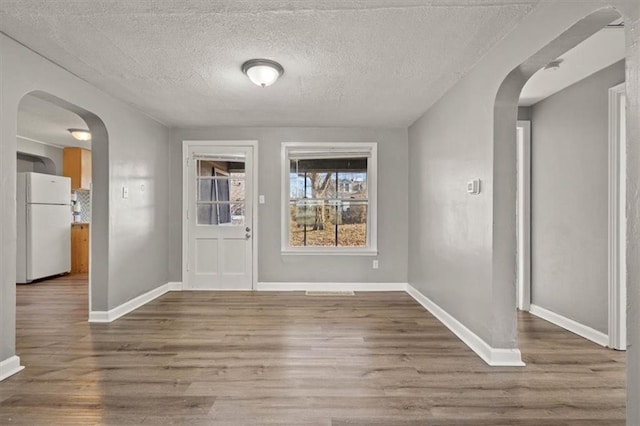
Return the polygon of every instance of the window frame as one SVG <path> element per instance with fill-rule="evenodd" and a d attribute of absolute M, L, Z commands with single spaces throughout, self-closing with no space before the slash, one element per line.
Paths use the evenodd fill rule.
<path fill-rule="evenodd" d="M 321 142 L 283 142 L 281 148 L 281 254 L 286 255 L 353 255 L 378 256 L 377 241 L 377 142 L 339 142 L 335 143 Z M 368 156 L 367 167 L 367 228 L 366 239 L 367 243 L 365 247 L 342 247 L 338 246 L 326 247 L 293 247 L 289 245 L 290 213 L 290 154 L 301 151 L 314 151 L 329 154 L 341 154 L 349 152 Z"/>

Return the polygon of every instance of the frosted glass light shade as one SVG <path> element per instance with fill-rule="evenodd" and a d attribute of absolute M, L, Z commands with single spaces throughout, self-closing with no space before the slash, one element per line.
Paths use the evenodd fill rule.
<path fill-rule="evenodd" d="M 68 130 L 75 139 L 82 141 L 87 141 L 91 140 L 91 134 L 88 130 L 80 129 L 68 129 Z"/>
<path fill-rule="evenodd" d="M 276 82 L 278 78 L 282 75 L 284 71 L 283 67 L 279 64 L 277 62 L 265 59 L 254 59 L 243 63 L 242 70 L 254 84 L 263 87 L 269 86 Z"/>

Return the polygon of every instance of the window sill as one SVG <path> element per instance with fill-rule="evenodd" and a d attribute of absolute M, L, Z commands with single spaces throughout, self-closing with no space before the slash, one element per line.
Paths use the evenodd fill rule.
<path fill-rule="evenodd" d="M 374 249 L 356 249 L 358 250 L 340 249 L 283 249 L 280 253 L 284 256 L 357 256 L 378 256 L 378 251 Z"/>

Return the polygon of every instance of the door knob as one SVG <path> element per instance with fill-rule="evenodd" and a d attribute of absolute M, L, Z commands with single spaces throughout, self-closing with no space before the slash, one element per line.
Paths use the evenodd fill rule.
<path fill-rule="evenodd" d="M 245 238 L 248 239 L 251 237 L 250 233 L 247 232 L 245 235 Z"/>
<path fill-rule="evenodd" d="M 246 232 L 250 232 L 251 231 L 250 227 L 247 227 L 245 228 Z"/>

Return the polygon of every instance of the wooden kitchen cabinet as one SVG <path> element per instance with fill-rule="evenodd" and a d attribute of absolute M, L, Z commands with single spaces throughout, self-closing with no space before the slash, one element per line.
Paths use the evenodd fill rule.
<path fill-rule="evenodd" d="M 73 223 L 71 231 L 71 273 L 88 273 L 89 269 L 89 223 Z"/>
<path fill-rule="evenodd" d="M 92 174 L 91 151 L 83 148 L 67 147 L 63 149 L 63 175 L 71 178 L 71 190 L 88 190 L 91 188 Z"/>

